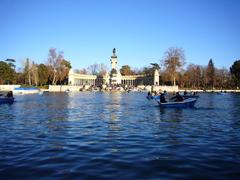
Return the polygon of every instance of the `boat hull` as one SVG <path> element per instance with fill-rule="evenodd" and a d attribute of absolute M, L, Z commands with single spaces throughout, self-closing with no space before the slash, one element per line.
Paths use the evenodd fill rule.
<path fill-rule="evenodd" d="M 14 98 L 12 97 L 13 98 L 9 97 L 11 98 L 5 97 L 4 98 L 0 98 L 0 104 L 13 103 L 14 102 Z"/>
<path fill-rule="evenodd" d="M 190 98 L 183 101 L 179 102 L 172 102 L 160 103 L 159 101 L 159 106 L 162 107 L 177 108 L 183 108 L 190 107 L 194 107 L 195 104 L 197 100 L 196 98 Z"/>
<path fill-rule="evenodd" d="M 39 93 L 39 89 L 35 88 L 16 88 L 13 90 L 13 94 L 32 94 Z"/>

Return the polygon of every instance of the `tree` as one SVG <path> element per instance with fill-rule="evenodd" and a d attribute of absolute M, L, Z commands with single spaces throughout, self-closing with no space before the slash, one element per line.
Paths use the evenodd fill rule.
<path fill-rule="evenodd" d="M 34 63 L 36 62 L 33 61 L 30 71 L 32 79 L 33 84 L 36 86 L 39 84 L 38 67 L 38 65 Z"/>
<path fill-rule="evenodd" d="M 182 48 L 169 48 L 165 53 L 165 55 L 163 59 L 164 65 L 166 69 L 166 70 L 170 75 L 172 83 L 175 87 L 176 83 L 176 79 L 177 73 L 180 69 L 185 63 L 185 57 L 184 52 Z"/>
<path fill-rule="evenodd" d="M 194 64 L 190 64 L 189 66 L 188 64 L 187 70 L 185 72 L 183 76 L 183 81 L 184 87 L 199 88 L 201 84 L 201 71 L 200 66 Z"/>
<path fill-rule="evenodd" d="M 103 64 L 99 64 L 95 63 L 96 64 L 93 64 L 89 66 L 88 66 L 87 70 L 89 74 L 95 75 L 99 75 L 101 76 L 106 74 L 107 72 L 107 66 Z"/>
<path fill-rule="evenodd" d="M 59 74 L 58 70 L 61 65 L 61 63 L 63 59 L 63 52 L 61 51 L 57 53 L 57 49 L 55 48 L 51 48 L 49 51 L 48 63 L 48 67 L 51 81 L 52 81 L 52 84 L 56 85 L 56 84 L 58 80 L 58 79 L 57 75 Z"/>
<path fill-rule="evenodd" d="M 48 69 L 46 65 L 42 64 L 41 63 L 38 67 L 38 71 L 39 83 L 41 86 L 44 85 L 46 85 L 48 81 L 48 75 L 49 77 L 48 70 Z"/>
<path fill-rule="evenodd" d="M 23 67 L 23 72 L 25 79 L 25 84 L 27 81 L 29 85 L 32 85 L 31 73 L 31 69 L 32 63 L 29 59 L 30 58 L 26 58 L 26 61 L 25 59 L 23 63 L 24 69 Z"/>
<path fill-rule="evenodd" d="M 123 65 L 120 70 L 121 74 L 124 76 L 130 75 L 134 75 L 134 71 L 130 69 L 132 68 L 128 65 Z"/>
<path fill-rule="evenodd" d="M 24 73 L 20 72 L 17 72 L 16 75 L 16 83 L 19 84 L 24 84 L 25 82 L 25 77 Z"/>
<path fill-rule="evenodd" d="M 230 71 L 232 75 L 234 81 L 237 87 L 240 87 L 240 60 L 238 60 L 234 62 L 230 69 Z"/>
<path fill-rule="evenodd" d="M 99 64 L 99 71 L 98 75 L 102 76 L 106 74 L 108 70 L 107 66 L 104 64 Z"/>
<path fill-rule="evenodd" d="M 15 69 L 16 65 L 15 64 L 16 61 L 13 59 L 7 59 L 5 60 L 12 69 Z"/>
<path fill-rule="evenodd" d="M 220 69 L 217 69 L 216 67 L 215 72 L 215 84 L 214 86 L 219 89 L 223 89 L 230 88 L 232 83 L 231 75 L 229 71 L 225 68 L 224 67 Z"/>
<path fill-rule="evenodd" d="M 215 69 L 214 64 L 212 60 L 213 59 L 210 59 L 206 70 L 206 82 L 208 87 L 210 87 L 214 88 L 215 78 Z"/>
<path fill-rule="evenodd" d="M 0 61 L 0 84 L 8 83 L 8 84 L 13 82 L 15 74 L 15 70 L 11 68 L 11 66 L 5 62 L 4 61 Z"/>
<path fill-rule="evenodd" d="M 139 70 L 138 69 L 138 74 L 145 75 L 146 76 L 153 75 L 153 71 L 154 72 L 152 67 L 151 67 L 147 66 L 149 67 L 144 67 Z"/>
<path fill-rule="evenodd" d="M 89 66 L 88 65 L 87 71 L 88 69 L 89 74 L 96 75 L 98 74 L 98 64 L 94 63 L 96 64 L 93 64 Z"/>
<path fill-rule="evenodd" d="M 76 73 L 83 74 L 87 74 L 87 71 L 84 67 L 83 69 L 77 70 L 76 69 Z"/>
<path fill-rule="evenodd" d="M 115 74 L 113 75 L 117 74 L 117 70 L 113 68 L 110 73 L 111 75 Z"/>
<path fill-rule="evenodd" d="M 60 65 L 57 69 L 57 77 L 59 84 L 66 84 L 68 81 L 68 75 L 69 71 L 71 68 L 71 63 L 68 61 L 64 59 L 62 59 L 60 63 Z"/>

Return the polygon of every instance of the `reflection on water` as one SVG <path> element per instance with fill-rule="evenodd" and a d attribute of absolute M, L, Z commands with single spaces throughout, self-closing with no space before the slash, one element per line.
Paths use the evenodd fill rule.
<path fill-rule="evenodd" d="M 223 96 L 214 94 L 201 94 L 195 108 L 180 109 L 170 108 L 161 109 L 150 101 L 146 100 L 146 93 L 109 93 L 71 92 L 69 93 L 46 93 L 39 95 L 16 96 L 16 102 L 11 105 L 0 105 L 0 175 L 1 179 L 8 178 L 32 178 L 36 177 L 43 178 L 100 178 L 137 179 L 144 178 L 148 179 L 171 178 L 235 178 L 239 176 L 240 160 L 240 136 L 239 132 L 240 122 L 240 94 L 228 94 Z"/>

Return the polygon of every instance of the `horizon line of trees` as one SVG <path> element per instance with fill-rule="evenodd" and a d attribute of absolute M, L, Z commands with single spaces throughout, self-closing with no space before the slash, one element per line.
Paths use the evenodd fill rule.
<path fill-rule="evenodd" d="M 128 65 L 123 65 L 120 69 L 121 75 L 134 75 L 139 74 L 148 76 L 153 74 L 154 70 L 157 69 L 160 71 L 160 84 L 165 85 L 179 85 L 180 88 L 203 89 L 214 89 L 240 88 L 240 60 L 236 60 L 230 68 L 231 69 L 223 68 L 216 68 L 212 59 L 211 58 L 206 66 L 202 66 L 195 64 L 189 64 L 185 69 L 183 68 L 186 63 L 184 51 L 182 48 L 171 47 L 167 50 L 159 63 L 151 63 L 151 65 L 140 69 L 134 68 L 133 69 Z M 71 63 L 65 59 L 62 51 L 57 52 L 57 48 L 50 48 L 47 61 L 44 63 L 37 64 L 28 58 L 26 58 L 23 62 L 22 68 L 20 72 L 16 72 L 15 59 L 8 59 L 4 61 L 0 61 L 0 84 L 17 84 L 33 86 L 56 85 L 64 85 L 68 83 L 68 74 L 71 67 Z M 77 70 L 74 72 L 84 74 L 91 74 L 99 76 L 105 75 L 108 71 L 107 65 L 95 63 L 85 68 Z"/>
<path fill-rule="evenodd" d="M 63 53 L 62 51 L 58 52 L 56 48 L 53 48 L 49 49 L 48 59 L 45 63 L 36 64 L 34 61 L 27 58 L 22 62 L 22 67 L 20 71 L 16 72 L 15 67 L 15 60 L 11 59 L 8 59 L 4 61 L 0 61 L 0 84 L 18 84 L 32 86 L 42 86 L 52 84 L 52 85 L 61 84 L 67 84 L 68 82 L 68 75 L 69 71 L 71 68 L 71 63 L 65 59 L 64 58 Z"/>

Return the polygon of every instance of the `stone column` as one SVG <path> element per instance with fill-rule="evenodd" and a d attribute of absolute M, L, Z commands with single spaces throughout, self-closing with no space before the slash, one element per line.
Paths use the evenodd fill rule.
<path fill-rule="evenodd" d="M 152 85 L 159 85 L 159 70 L 155 69 L 154 74 L 154 84 Z"/>

